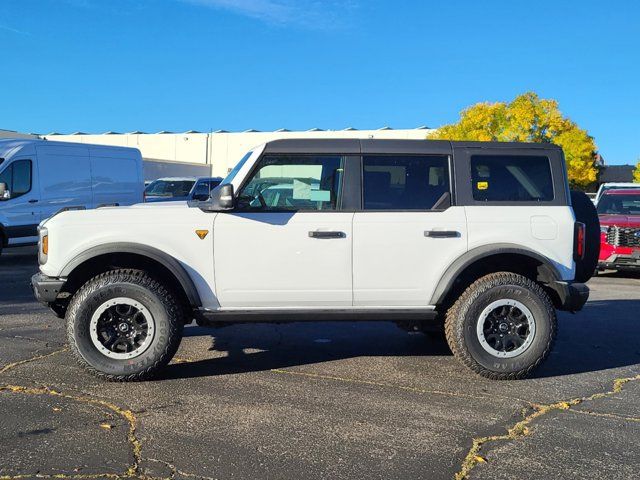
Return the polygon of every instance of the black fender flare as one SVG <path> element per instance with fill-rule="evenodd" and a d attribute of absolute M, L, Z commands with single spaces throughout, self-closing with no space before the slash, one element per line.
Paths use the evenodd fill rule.
<path fill-rule="evenodd" d="M 146 257 L 161 264 L 170 271 L 177 280 L 184 291 L 191 306 L 196 307 L 203 306 L 198 292 L 192 279 L 186 270 L 180 262 L 170 255 L 156 248 L 141 244 L 122 242 L 118 242 L 92 247 L 84 251 L 76 256 L 66 264 L 60 273 L 59 277 L 64 278 L 68 277 L 76 268 L 87 261 L 99 256 L 110 254 L 125 253 L 134 254 Z"/>
<path fill-rule="evenodd" d="M 560 273 L 547 257 L 527 248 L 516 244 L 502 243 L 486 245 L 471 249 L 451 263 L 442 276 L 435 289 L 430 302 L 431 305 L 438 305 L 442 303 L 458 277 L 464 270 L 476 262 L 490 256 L 504 254 L 516 254 L 529 257 L 541 263 L 543 267 L 543 272 L 539 271 L 540 281 L 550 284 L 560 281 L 562 278 Z"/>

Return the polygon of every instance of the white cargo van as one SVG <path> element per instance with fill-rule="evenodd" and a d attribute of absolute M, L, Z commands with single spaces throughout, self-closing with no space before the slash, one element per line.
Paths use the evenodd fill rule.
<path fill-rule="evenodd" d="M 0 253 L 3 247 L 33 244 L 37 242 L 37 226 L 43 220 L 64 209 L 89 209 L 103 206 L 128 205 L 143 202 L 143 182 L 142 159 L 139 150 L 131 148 L 60 142 L 32 139 L 9 139 L 0 141 Z"/>

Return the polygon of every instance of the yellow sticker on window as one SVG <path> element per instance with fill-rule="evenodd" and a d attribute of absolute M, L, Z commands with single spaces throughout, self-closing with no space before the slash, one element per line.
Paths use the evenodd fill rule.
<path fill-rule="evenodd" d="M 484 181 L 481 181 L 477 182 L 477 189 L 480 190 L 484 190 L 488 189 L 488 182 Z"/>

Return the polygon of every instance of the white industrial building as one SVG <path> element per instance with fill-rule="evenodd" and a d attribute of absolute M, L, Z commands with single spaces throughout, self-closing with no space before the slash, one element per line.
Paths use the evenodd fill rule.
<path fill-rule="evenodd" d="M 16 131 L 3 129 L 0 129 L 0 139 L 5 138 L 18 138 L 22 139 L 35 138 L 33 139 L 39 138 L 39 136 L 35 134 L 29 134 L 21 133 Z"/>
<path fill-rule="evenodd" d="M 385 127 L 375 130 L 360 130 L 349 128 L 342 130 L 329 130 L 313 129 L 306 131 L 290 131 L 285 129 L 269 132 L 262 132 L 251 130 L 240 132 L 219 131 L 208 133 L 190 131 L 182 133 L 166 132 L 151 133 L 137 132 L 124 133 L 108 132 L 101 134 L 89 134 L 81 132 L 70 134 L 60 134 L 55 132 L 40 136 L 48 140 L 123 146 L 139 148 L 146 163 L 155 167 L 145 168 L 145 175 L 148 179 L 174 175 L 224 176 L 248 150 L 258 145 L 271 140 L 290 138 L 332 138 L 425 139 L 432 130 L 427 127 L 420 127 L 412 129 L 393 129 Z"/>

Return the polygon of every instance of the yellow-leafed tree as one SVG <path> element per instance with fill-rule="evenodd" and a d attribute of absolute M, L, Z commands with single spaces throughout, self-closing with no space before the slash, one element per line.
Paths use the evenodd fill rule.
<path fill-rule="evenodd" d="M 428 136 L 432 139 L 489 141 L 553 143 L 562 147 L 565 155 L 570 183 L 574 186 L 583 188 L 596 180 L 597 172 L 595 164 L 596 146 L 593 139 L 587 132 L 561 113 L 555 100 L 540 99 L 534 92 L 526 92 L 508 103 L 500 102 L 493 103 L 485 102 L 476 104 L 464 110 L 457 123 L 443 126 Z"/>
<path fill-rule="evenodd" d="M 634 182 L 639 183 L 640 183 L 640 161 L 639 161 L 636 166 L 635 171 L 634 169 L 633 176 Z"/>

